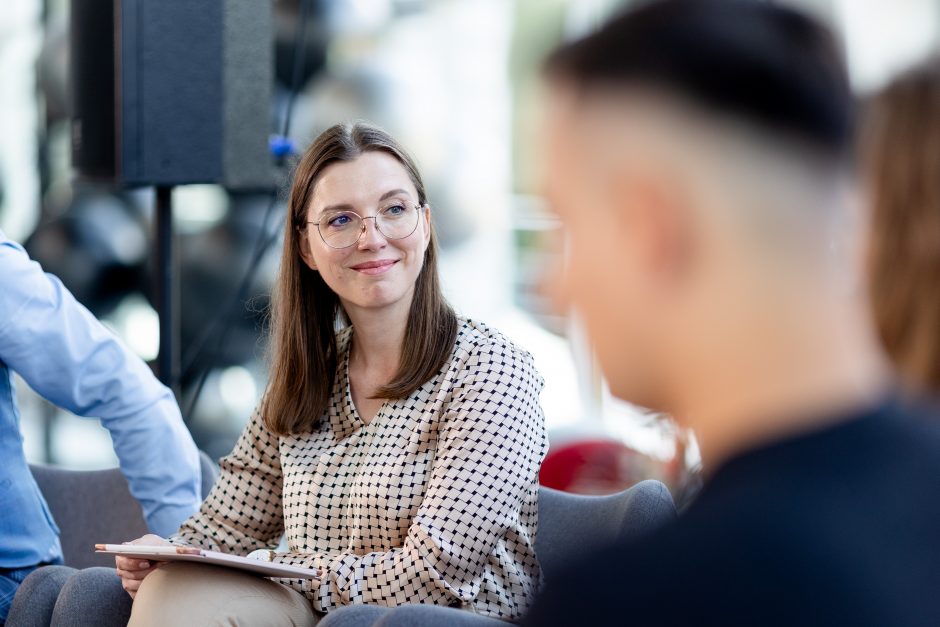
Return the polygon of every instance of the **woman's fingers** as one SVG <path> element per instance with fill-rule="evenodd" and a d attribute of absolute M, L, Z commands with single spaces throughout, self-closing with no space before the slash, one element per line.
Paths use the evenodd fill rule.
<path fill-rule="evenodd" d="M 153 563 L 148 560 L 143 560 L 139 558 L 134 558 L 122 556 L 116 556 L 115 562 L 118 570 L 130 571 L 143 570 L 151 568 Z"/>
<path fill-rule="evenodd" d="M 134 599 L 143 579 L 164 562 L 143 559 L 116 555 L 115 560 L 117 573 L 122 581 L 122 586 L 132 599 Z M 124 544 L 147 545 L 170 545 L 168 541 L 161 537 L 153 534 L 148 534 L 142 537 Z"/>
<path fill-rule="evenodd" d="M 118 576 L 124 579 L 142 580 L 150 573 L 157 568 L 158 564 L 146 569 L 136 570 L 129 570 L 117 569 Z"/>
<path fill-rule="evenodd" d="M 116 565 L 117 569 L 127 571 L 133 571 L 150 568 L 155 563 L 151 560 L 144 560 L 137 558 L 122 556 L 116 556 Z M 154 534 L 148 534 L 124 544 L 153 546 L 170 545 L 167 540 Z"/>
<path fill-rule="evenodd" d="M 137 580 L 126 579 L 122 579 L 122 586 L 132 599 L 134 599 L 139 588 L 142 582 Z"/>
<path fill-rule="evenodd" d="M 133 599 L 137 595 L 137 591 L 145 577 L 167 562 L 150 562 L 150 567 L 132 570 L 123 570 L 119 568 L 117 570 L 118 577 L 121 577 L 121 585 Z"/>

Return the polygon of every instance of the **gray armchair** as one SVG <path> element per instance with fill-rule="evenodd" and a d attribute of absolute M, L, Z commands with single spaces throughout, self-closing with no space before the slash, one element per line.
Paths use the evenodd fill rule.
<path fill-rule="evenodd" d="M 545 576 L 550 577 L 563 571 L 572 559 L 600 546 L 640 536 L 675 518 L 676 511 L 672 497 L 667 488 L 659 481 L 643 481 L 622 492 L 606 496 L 590 496 L 574 495 L 543 487 L 539 494 L 539 526 L 535 548 Z M 341 608 L 330 613 L 319 623 L 318 627 L 436 627 L 442 625 L 457 627 L 505 627 L 506 622 L 447 607 L 427 605 L 409 605 L 392 608 L 359 605 Z"/>
<path fill-rule="evenodd" d="M 117 542 L 133 539 L 149 533 L 140 506 L 131 495 L 125 479 L 118 468 L 96 471 L 72 471 L 49 466 L 31 465 L 31 471 L 61 531 L 60 539 L 66 565 L 80 569 L 95 566 L 114 566 L 114 556 L 96 554 L 93 548 L 96 543 L 112 541 Z M 218 473 L 217 467 L 205 453 L 200 453 L 203 499 L 208 494 Z"/>
<path fill-rule="evenodd" d="M 599 546 L 644 534 L 673 519 L 676 513 L 672 497 L 664 485 L 657 481 L 643 481 L 619 493 L 606 496 L 580 496 L 542 487 L 539 494 L 539 529 L 536 542 L 536 551 L 544 573 L 549 577 L 564 570 L 571 559 Z M 118 540 L 135 538 L 148 533 L 140 508 L 129 492 L 126 481 L 118 469 L 86 472 L 68 471 L 50 467 L 32 465 L 31 469 L 60 528 L 65 564 L 77 568 L 96 566 L 113 566 L 113 557 L 95 554 L 92 548 L 95 543 L 110 539 Z M 341 608 L 330 613 L 319 623 L 319 627 L 435 627 L 441 625 L 457 627 L 505 627 L 505 622 L 446 607 L 414 604 L 393 608 L 360 605 Z M 217 475 L 216 465 L 202 453 L 203 497 L 207 495 Z"/>

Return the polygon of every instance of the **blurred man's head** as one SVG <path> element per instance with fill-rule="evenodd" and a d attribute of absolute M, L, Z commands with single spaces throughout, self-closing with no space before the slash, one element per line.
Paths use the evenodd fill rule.
<path fill-rule="evenodd" d="M 845 297 L 842 254 L 833 247 L 844 240 L 849 212 L 848 158 L 851 152 L 853 101 L 836 42 L 826 29 L 800 14 L 772 4 L 747 1 L 672 0 L 647 4 L 616 19 L 595 34 L 557 50 L 546 65 L 551 102 L 546 125 L 547 155 L 546 195 L 567 229 L 569 269 L 559 284 L 559 297 L 573 305 L 583 318 L 615 395 L 645 405 L 674 412 L 675 387 L 686 369 L 719 368 L 735 337 L 750 341 L 763 330 L 770 341 L 778 331 L 778 320 L 804 305 L 803 298 Z"/>

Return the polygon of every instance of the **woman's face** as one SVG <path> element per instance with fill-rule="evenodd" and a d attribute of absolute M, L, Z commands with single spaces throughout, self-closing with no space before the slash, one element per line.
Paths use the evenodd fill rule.
<path fill-rule="evenodd" d="M 369 151 L 352 161 L 335 163 L 325 168 L 316 183 L 306 218 L 308 222 L 319 222 L 320 226 L 308 223 L 300 236 L 301 257 L 308 267 L 320 273 L 326 283 L 339 297 L 348 312 L 351 308 L 372 309 L 401 304 L 409 306 L 416 280 L 422 268 L 425 251 L 430 241 L 430 213 L 427 207 L 416 209 L 419 201 L 416 189 L 404 167 L 392 155 L 379 151 Z M 344 244 L 354 237 L 355 213 L 363 218 L 359 239 L 347 247 L 337 249 L 327 244 L 324 237 L 334 244 Z M 405 233 L 408 229 L 396 231 L 395 221 L 409 225 L 416 221 L 415 231 L 399 239 L 387 236 Z"/>

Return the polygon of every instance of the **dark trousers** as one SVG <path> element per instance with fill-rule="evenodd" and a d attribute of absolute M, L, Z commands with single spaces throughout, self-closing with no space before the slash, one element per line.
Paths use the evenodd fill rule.
<path fill-rule="evenodd" d="M 99 567 L 80 570 L 64 566 L 46 566 L 35 570 L 23 579 L 10 608 L 5 627 L 43 627 L 56 626 L 93 627 L 125 626 L 130 618 L 132 599 L 124 590 L 114 568 Z"/>

